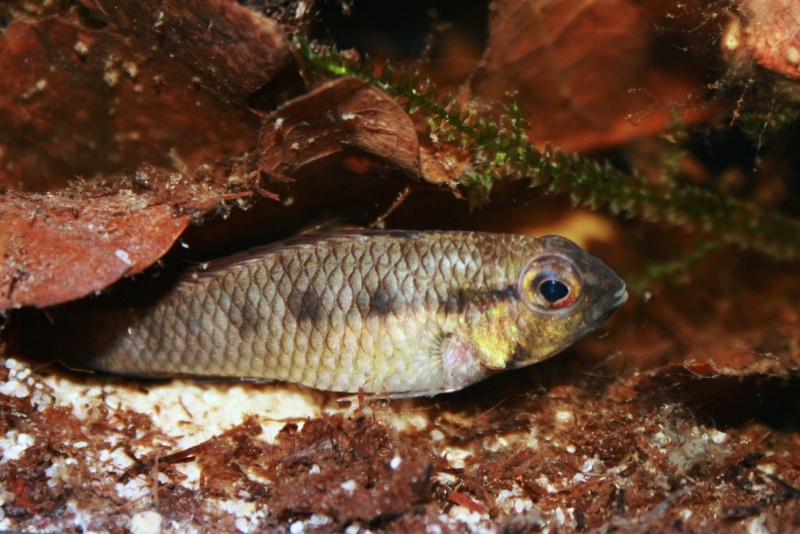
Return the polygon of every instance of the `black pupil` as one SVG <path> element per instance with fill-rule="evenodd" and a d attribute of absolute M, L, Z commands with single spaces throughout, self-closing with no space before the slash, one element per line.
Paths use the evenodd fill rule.
<path fill-rule="evenodd" d="M 569 292 L 568 287 L 563 283 L 557 280 L 551 279 L 543 282 L 539 287 L 540 294 L 550 303 L 554 303 L 566 297 Z"/>

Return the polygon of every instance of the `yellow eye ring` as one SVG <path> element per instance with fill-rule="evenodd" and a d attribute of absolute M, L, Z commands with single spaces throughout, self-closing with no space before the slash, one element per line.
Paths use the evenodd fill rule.
<path fill-rule="evenodd" d="M 561 256 L 549 254 L 535 257 L 528 263 L 522 271 L 518 281 L 518 291 L 526 305 L 534 311 L 548 313 L 562 313 L 574 307 L 581 300 L 583 284 L 581 274 L 573 262 Z"/>

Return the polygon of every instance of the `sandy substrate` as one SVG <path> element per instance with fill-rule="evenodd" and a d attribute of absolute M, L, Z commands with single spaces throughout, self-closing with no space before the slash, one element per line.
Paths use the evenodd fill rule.
<path fill-rule="evenodd" d="M 730 526 L 734 531 L 767 532 L 789 525 L 799 509 L 790 482 L 797 475 L 792 458 L 792 437 L 755 424 L 722 430 L 699 423 L 687 406 L 647 395 L 657 382 L 639 374 L 617 384 L 576 372 L 566 358 L 496 378 L 459 394 L 426 399 L 345 401 L 340 397 L 285 385 L 168 383 L 131 383 L 118 379 L 37 371 L 14 359 L 4 360 L 0 390 L 3 429 L 0 441 L 0 529 L 52 532 L 330 532 L 400 531 L 427 532 L 576 531 L 599 528 L 704 530 Z"/>

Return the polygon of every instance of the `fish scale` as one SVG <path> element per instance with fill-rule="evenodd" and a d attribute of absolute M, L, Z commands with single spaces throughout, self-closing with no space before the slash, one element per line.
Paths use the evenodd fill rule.
<path fill-rule="evenodd" d="M 227 377 L 287 381 L 322 390 L 399 395 L 428 395 L 459 389 L 502 370 L 529 365 L 555 354 L 600 324 L 626 297 L 623 282 L 604 264 L 564 238 L 553 236 L 538 238 L 501 234 L 456 232 L 352 231 L 296 238 L 211 263 L 208 269 L 185 273 L 174 285 L 145 304 L 127 305 L 124 299 L 103 298 L 101 303 L 73 304 L 54 311 L 53 331 L 71 332 L 70 364 L 109 372 L 145 376 Z M 522 282 L 548 275 L 571 288 L 569 308 L 542 300 L 539 287 Z M 543 274 L 530 270 L 546 263 L 556 265 Z M 78 326 L 92 324 L 88 332 Z"/>

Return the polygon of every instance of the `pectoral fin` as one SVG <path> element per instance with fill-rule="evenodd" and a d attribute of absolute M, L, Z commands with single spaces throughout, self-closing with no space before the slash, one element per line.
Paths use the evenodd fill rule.
<path fill-rule="evenodd" d="M 482 361 L 479 347 L 473 339 L 461 332 L 442 333 L 439 339 L 437 352 L 441 360 L 444 373 L 441 391 L 451 391 L 461 389 L 478 381 L 493 373 L 492 369 L 486 367 Z"/>

